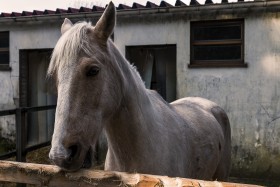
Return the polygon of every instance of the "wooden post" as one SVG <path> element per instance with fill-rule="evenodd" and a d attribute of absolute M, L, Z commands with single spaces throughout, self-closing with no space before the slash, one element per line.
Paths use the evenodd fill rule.
<path fill-rule="evenodd" d="M 240 184 L 234 183 L 229 183 L 214 181 L 205 181 L 192 179 L 178 178 L 171 178 L 164 176 L 160 176 L 141 174 L 134 173 L 132 174 L 121 172 L 108 171 L 90 170 L 82 169 L 77 172 L 66 172 L 62 171 L 59 167 L 51 165 L 47 165 L 27 163 L 14 162 L 6 161 L 0 161 L 0 181 L 15 182 L 22 183 L 31 184 L 39 186 L 60 187 L 74 187 L 79 186 L 88 187 L 92 186 L 109 187 L 123 186 L 128 187 L 132 186 L 137 187 L 246 187 L 258 187 L 255 185 Z"/>

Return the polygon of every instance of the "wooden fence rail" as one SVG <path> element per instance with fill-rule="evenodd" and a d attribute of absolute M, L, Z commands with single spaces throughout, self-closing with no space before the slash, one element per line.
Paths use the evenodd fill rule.
<path fill-rule="evenodd" d="M 79 187 L 77 186 L 87 187 L 91 186 L 110 187 L 122 186 L 127 187 L 133 186 L 138 187 L 246 187 L 258 187 L 255 185 L 248 185 L 244 184 L 230 183 L 214 181 L 206 181 L 190 179 L 180 178 L 171 178 L 164 176 L 160 176 L 141 174 L 131 174 L 120 172 L 103 171 L 95 170 L 89 170 L 83 169 L 77 172 L 67 172 L 61 171 L 59 167 L 51 165 L 44 165 L 40 164 L 26 163 L 6 161 L 0 161 L 0 181 L 12 182 L 21 183 L 31 184 L 39 186 L 62 187 L 66 186 L 69 187 Z"/>

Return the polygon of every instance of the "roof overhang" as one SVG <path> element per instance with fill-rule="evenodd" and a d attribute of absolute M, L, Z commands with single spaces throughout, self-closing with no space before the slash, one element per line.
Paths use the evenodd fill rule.
<path fill-rule="evenodd" d="M 261 14 L 272 12 L 280 12 L 280 0 L 274 1 L 252 1 L 231 3 L 209 4 L 190 6 L 161 7 L 151 8 L 127 9 L 117 11 L 118 18 L 130 16 L 142 16 L 171 14 L 175 14 L 187 16 L 191 16 L 191 18 L 195 18 L 197 16 L 201 17 L 201 15 L 208 14 L 232 14 L 240 16 L 252 15 L 256 15 Z M 26 22 L 60 22 L 65 18 L 76 20 L 87 19 L 96 20 L 102 15 L 102 11 L 97 11 L 99 12 L 69 13 L 42 15 L 21 16 L 17 17 L 0 17 L 0 24 L 15 22 L 19 23 Z"/>

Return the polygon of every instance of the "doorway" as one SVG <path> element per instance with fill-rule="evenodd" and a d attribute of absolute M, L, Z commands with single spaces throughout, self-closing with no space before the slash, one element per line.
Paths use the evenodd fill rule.
<path fill-rule="evenodd" d="M 57 97 L 51 90 L 47 83 L 46 74 L 47 70 L 50 60 L 52 49 L 35 49 L 33 50 L 20 50 L 20 107 L 33 107 L 40 106 L 55 105 Z M 27 120 L 27 145 L 29 146 L 49 141 L 51 138 L 53 131 L 54 120 L 55 114 L 55 109 L 50 110 L 28 113 Z"/>
<path fill-rule="evenodd" d="M 156 90 L 166 101 L 171 102 L 176 100 L 176 45 L 155 45 L 151 46 L 126 46 L 126 57 L 130 62 L 132 64 L 136 67 L 140 74 L 145 84 L 146 88 Z"/>

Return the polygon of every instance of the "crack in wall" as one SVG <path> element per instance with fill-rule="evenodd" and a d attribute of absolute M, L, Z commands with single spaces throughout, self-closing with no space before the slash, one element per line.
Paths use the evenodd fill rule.
<path fill-rule="evenodd" d="M 273 122 L 279 119 L 280 119 L 280 116 L 273 117 L 270 113 L 269 115 L 269 111 L 261 104 L 261 108 L 263 109 L 265 113 L 268 117 L 269 118 L 269 122 L 266 124 L 269 125 Z"/>

